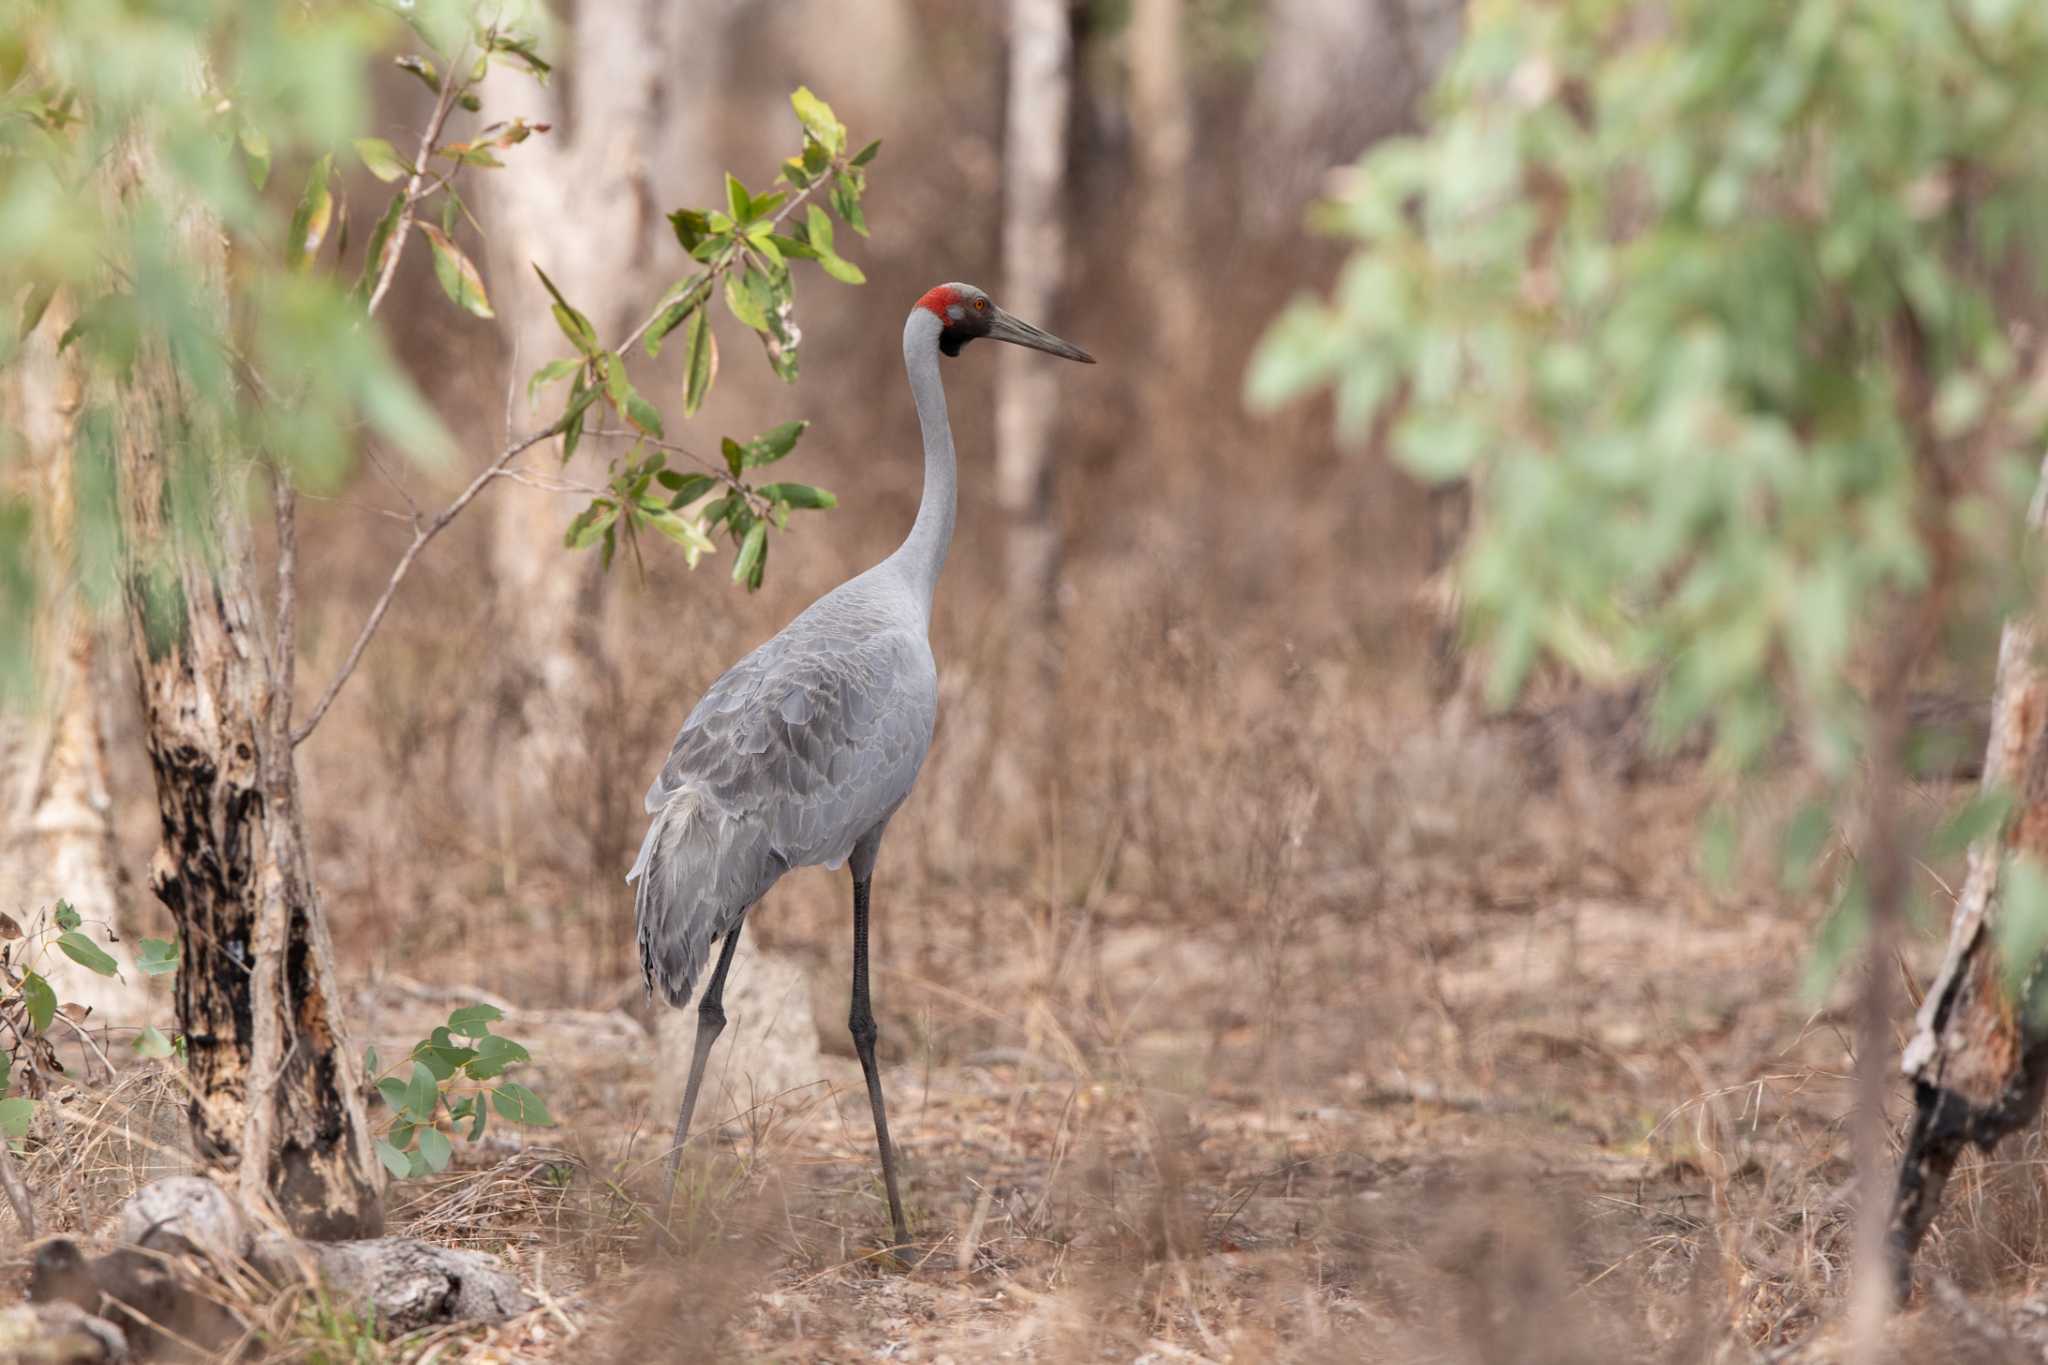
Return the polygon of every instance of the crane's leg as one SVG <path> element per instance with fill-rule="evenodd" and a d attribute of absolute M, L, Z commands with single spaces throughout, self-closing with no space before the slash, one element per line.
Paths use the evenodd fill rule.
<path fill-rule="evenodd" d="M 699 1020 L 694 1042 L 694 1053 L 667 1167 L 669 1185 L 673 1187 L 711 1048 L 723 1030 L 726 1020 L 722 1005 L 722 995 L 728 970 L 734 957 L 744 919 L 742 911 L 742 919 L 725 937 L 716 966 L 706 985 L 698 1008 Z"/>
<path fill-rule="evenodd" d="M 907 1245 L 910 1241 L 902 1208 L 875 1052 L 878 1033 L 871 1009 L 868 976 L 868 929 L 871 876 L 854 881 L 854 927 L 852 1000 L 848 1026 L 863 1069 L 872 1110 L 896 1245 Z"/>

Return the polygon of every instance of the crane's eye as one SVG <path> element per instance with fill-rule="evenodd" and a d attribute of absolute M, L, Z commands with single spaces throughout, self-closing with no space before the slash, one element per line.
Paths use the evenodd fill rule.
<path fill-rule="evenodd" d="M 986 298 L 977 298 L 973 300 L 973 306 L 977 313 L 986 313 L 988 309 L 989 305 Z"/>

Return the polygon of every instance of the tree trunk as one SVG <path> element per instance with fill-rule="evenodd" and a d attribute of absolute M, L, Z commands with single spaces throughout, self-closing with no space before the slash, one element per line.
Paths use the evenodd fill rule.
<path fill-rule="evenodd" d="M 38 695 L 29 716 L 0 716 L 0 888 L 5 888 L 0 907 L 27 925 L 61 899 L 72 904 L 95 939 L 123 924 L 120 870 L 115 848 L 100 705 L 104 688 L 97 626 L 83 601 L 77 562 L 74 442 L 83 394 L 78 351 L 60 355 L 56 344 L 74 318 L 67 299 L 54 300 L 0 377 L 0 420 L 21 439 L 31 504 L 39 508 L 36 545 L 38 604 L 30 649 Z M 142 977 L 104 978 L 52 952 L 37 965 L 62 1000 L 90 1006 L 94 1024 L 141 1023 L 150 1011 Z"/>
<path fill-rule="evenodd" d="M 687 7 L 660 0 L 633 0 L 626 4 L 582 4 L 562 28 L 556 81 L 540 90 L 521 72 L 493 72 L 484 93 L 488 108 L 552 123 L 551 132 L 521 145 L 519 173 L 485 178 L 496 297 L 512 352 L 506 383 L 522 404 L 526 379 L 537 367 L 569 351 L 532 270 L 537 263 L 595 324 L 601 337 L 615 338 L 670 280 L 655 273 L 663 261 L 680 277 L 690 265 L 670 244 L 664 213 L 686 186 L 707 196 L 717 190 L 701 149 L 722 74 L 723 31 L 739 0 Z M 592 628 L 600 582 L 595 556 L 562 556 L 563 506 L 545 497 L 504 497 L 497 501 L 492 566 L 510 637 L 507 650 L 528 672 L 524 726 L 532 740 L 555 732 L 570 737 L 559 751 L 581 758 L 580 726 L 602 645 Z M 555 755 L 540 751 L 526 768 L 546 782 Z"/>
<path fill-rule="evenodd" d="M 1142 414 L 1146 429 L 1156 437 L 1175 426 L 1180 397 L 1202 381 L 1208 358 L 1199 345 L 1203 336 L 1194 286 L 1194 256 L 1188 200 L 1188 174 L 1193 138 L 1183 59 L 1184 0 L 1133 0 L 1129 36 L 1130 106 L 1139 173 L 1139 202 L 1146 206 L 1148 248 L 1137 253 L 1139 280 L 1156 350 L 1142 373 Z"/>
<path fill-rule="evenodd" d="M 1904 1050 L 1901 1069 L 1914 1081 L 1915 1107 L 1892 1207 L 1891 1238 L 1897 1292 L 1909 1291 L 1913 1255 L 1939 1207 L 1944 1185 L 1965 1144 L 1988 1150 L 2001 1138 L 2030 1124 L 2038 1113 L 2048 1072 L 2048 1035 L 2040 1026 L 2042 963 L 2025 964 L 2025 985 L 2016 998 L 2008 985 L 2009 964 L 1998 946 L 2001 881 L 2010 856 L 2023 855 L 2048 872 L 2048 670 L 2041 665 L 2038 611 L 2007 622 L 2002 634 L 1982 781 L 1985 792 L 2002 792 L 2015 802 L 2000 830 L 1970 848 L 1967 878 L 1953 915 L 1947 956 L 1918 1013 L 1915 1033 Z M 2048 463 L 2029 516 L 2036 535 L 2041 532 L 2048 503 Z"/>
<path fill-rule="evenodd" d="M 194 1141 L 203 1163 L 254 1205 L 269 1196 L 294 1229 L 320 1239 L 377 1234 L 383 1222 L 379 1177 L 360 1097 L 361 1076 L 340 1026 L 330 943 L 311 877 L 290 737 L 291 640 L 265 640 L 232 456 L 216 414 L 183 381 L 162 338 L 145 336 L 128 375 L 109 396 L 123 546 L 120 570 L 164 837 L 152 862 L 151 885 L 176 919 L 182 953 L 176 984 L 177 1022 L 186 1039 Z M 219 329 L 225 334 L 224 252 L 219 227 L 188 205 L 175 219 L 181 253 L 214 282 Z M 122 210 L 147 194 L 162 204 L 168 192 L 132 140 L 111 157 L 109 188 Z M 173 524 L 173 490 L 181 508 L 196 496 L 195 526 Z"/>
<path fill-rule="evenodd" d="M 1052 313 L 1063 269 L 1064 239 L 1060 192 L 1065 173 L 1072 51 L 1066 0 L 1014 0 L 1010 13 L 1008 98 L 1005 124 L 1004 307 L 1026 320 L 1058 330 Z M 1041 667 L 1055 672 L 1050 627 L 1056 622 L 1060 552 L 1050 440 L 1060 378 L 1043 357 L 1015 348 L 1001 348 L 996 406 L 998 496 L 1008 519 L 1006 570 L 1015 622 L 1040 653 Z"/>

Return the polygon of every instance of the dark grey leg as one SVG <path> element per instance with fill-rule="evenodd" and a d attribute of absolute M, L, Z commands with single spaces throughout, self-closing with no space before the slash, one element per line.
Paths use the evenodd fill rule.
<path fill-rule="evenodd" d="M 896 1245 L 903 1246 L 910 1242 L 902 1209 L 874 1047 L 878 1034 L 870 1003 L 868 975 L 868 926 L 871 877 L 854 882 L 854 932 L 852 997 L 849 1026 L 856 1051 L 862 1064 L 871 1105 Z"/>
<path fill-rule="evenodd" d="M 734 957 L 742 924 L 736 924 L 724 940 L 716 966 L 706 985 L 698 1008 L 699 1022 L 694 1041 L 694 1053 L 667 1167 L 669 1185 L 674 1184 L 710 1050 L 725 1026 L 726 1018 L 722 1005 L 722 995 L 728 970 Z"/>

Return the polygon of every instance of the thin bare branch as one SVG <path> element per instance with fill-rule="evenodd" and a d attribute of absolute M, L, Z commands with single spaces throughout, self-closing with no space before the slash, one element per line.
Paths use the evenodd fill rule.
<path fill-rule="evenodd" d="M 420 551 L 474 500 L 476 496 L 516 458 L 530 448 L 560 433 L 561 421 L 508 445 L 448 506 L 416 527 L 412 540 L 395 565 L 385 587 L 372 608 L 336 675 L 330 680 L 304 724 L 292 732 L 291 741 L 295 747 L 306 740 L 324 716 L 344 683 L 349 679 Z"/>
<path fill-rule="evenodd" d="M 431 189 L 427 185 L 429 160 L 464 84 L 456 77 L 467 58 L 466 44 L 448 65 L 433 113 L 421 138 L 407 185 L 405 201 L 391 239 L 386 246 L 385 260 L 367 306 L 366 316 L 374 316 L 391 285 L 415 220 L 417 206 Z"/>

